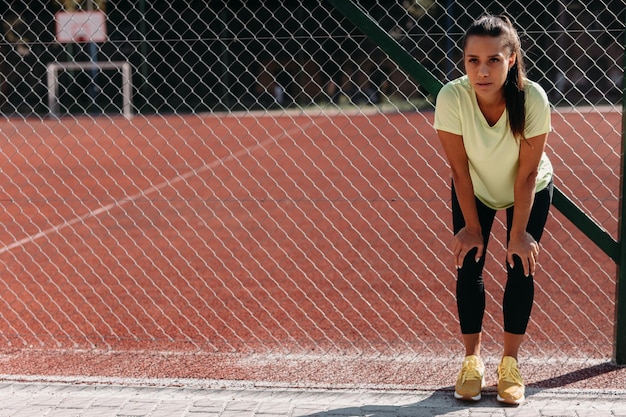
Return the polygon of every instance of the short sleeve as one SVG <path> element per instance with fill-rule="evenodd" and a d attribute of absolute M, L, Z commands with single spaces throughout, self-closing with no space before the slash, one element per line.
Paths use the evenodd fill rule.
<path fill-rule="evenodd" d="M 462 129 L 461 120 L 459 112 L 460 108 L 458 93 L 452 84 L 450 83 L 444 85 L 437 96 L 435 110 L 434 125 L 435 129 L 440 130 L 459 135 L 462 135 Z"/>
<path fill-rule="evenodd" d="M 550 132 L 551 128 L 551 109 L 547 95 L 541 86 L 535 83 L 529 83 L 526 92 L 526 118 L 525 137 L 529 138 Z"/>

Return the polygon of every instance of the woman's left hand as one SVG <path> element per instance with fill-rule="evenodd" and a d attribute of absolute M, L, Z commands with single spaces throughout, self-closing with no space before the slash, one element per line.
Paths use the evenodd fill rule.
<path fill-rule="evenodd" d="M 522 262 L 525 276 L 534 275 L 539 253 L 539 245 L 529 233 L 526 232 L 519 237 L 511 237 L 508 243 L 507 256 L 507 261 L 512 269 L 513 268 L 514 262 L 514 255 L 519 256 Z"/>

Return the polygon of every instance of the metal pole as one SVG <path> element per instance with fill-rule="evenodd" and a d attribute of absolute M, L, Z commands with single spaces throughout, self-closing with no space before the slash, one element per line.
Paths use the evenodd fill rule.
<path fill-rule="evenodd" d="M 131 69 L 130 64 L 126 63 L 122 65 L 122 76 L 123 106 L 123 112 L 126 118 L 132 118 L 132 84 Z"/>
<path fill-rule="evenodd" d="M 626 109 L 626 76 L 623 75 L 622 118 L 622 137 L 620 165 L 620 186 L 619 209 L 619 234 L 618 238 L 619 248 L 619 259 L 617 268 L 616 287 L 615 316 L 614 347 L 614 359 L 617 364 L 622 365 L 626 365 L 626 245 L 623 243 L 626 236 L 626 208 L 624 198 L 626 198 L 626 182 L 624 178 L 626 174 L 626 166 L 624 158 L 626 150 L 626 114 L 623 109 Z M 626 33 L 623 41 L 626 46 Z M 623 63 L 624 68 L 626 71 L 626 62 Z"/>
<path fill-rule="evenodd" d="M 58 87 L 58 77 L 57 79 L 58 72 L 57 68 L 59 68 L 54 64 L 49 64 L 47 68 L 47 76 L 48 98 L 48 105 L 50 116 L 55 117 L 59 114 Z"/>
<path fill-rule="evenodd" d="M 94 108 L 98 108 L 97 103 L 97 97 L 99 93 L 98 79 L 98 71 L 95 66 L 90 70 L 91 81 L 90 85 L 88 89 L 91 100 L 91 104 Z M 97 44 L 90 39 L 87 46 L 88 48 L 90 62 L 94 64 L 97 62 Z M 94 9 L 94 0 L 89 0 L 87 3 L 87 11 L 92 12 Z"/>

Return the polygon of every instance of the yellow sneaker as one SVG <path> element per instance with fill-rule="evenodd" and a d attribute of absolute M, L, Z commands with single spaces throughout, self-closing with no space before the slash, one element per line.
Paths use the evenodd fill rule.
<path fill-rule="evenodd" d="M 498 367 L 498 375 L 497 400 L 504 403 L 516 405 L 521 404 L 525 399 L 525 386 L 519 370 L 517 361 L 515 358 L 508 356 L 504 356 Z"/>
<path fill-rule="evenodd" d="M 473 355 L 465 356 L 462 366 L 462 368 L 457 379 L 455 387 L 454 397 L 458 399 L 477 401 L 481 399 L 481 390 L 484 384 L 484 374 L 485 368 L 481 359 L 477 356 Z"/>

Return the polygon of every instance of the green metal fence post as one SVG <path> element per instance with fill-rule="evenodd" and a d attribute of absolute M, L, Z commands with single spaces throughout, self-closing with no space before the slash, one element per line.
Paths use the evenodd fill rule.
<path fill-rule="evenodd" d="M 618 242 L 620 243 L 619 252 L 619 259 L 617 271 L 616 286 L 614 352 L 614 359 L 617 364 L 626 365 L 626 247 L 623 243 L 626 236 L 626 220 L 625 222 L 626 208 L 624 198 L 626 198 L 626 182 L 624 178 L 626 174 L 626 166 L 624 158 L 626 150 L 626 114 L 623 109 L 626 109 L 626 77 L 623 73 L 622 120 L 622 138 L 620 166 L 619 227 L 619 231 Z M 626 58 L 623 63 L 624 71 L 626 74 Z M 626 32 L 624 38 L 624 45 L 626 45 Z"/>
<path fill-rule="evenodd" d="M 329 0 L 330 3 L 358 28 L 369 37 L 373 41 L 386 53 L 402 68 L 410 75 L 414 77 L 434 98 L 437 95 L 443 84 L 426 69 L 403 47 L 392 37 L 380 27 L 381 26 L 351 0 Z"/>

